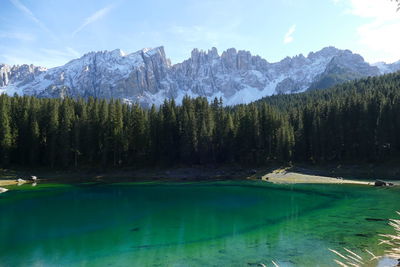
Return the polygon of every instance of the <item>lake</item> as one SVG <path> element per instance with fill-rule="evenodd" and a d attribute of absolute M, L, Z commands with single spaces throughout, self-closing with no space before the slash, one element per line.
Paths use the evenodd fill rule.
<path fill-rule="evenodd" d="M 9 192 L 0 195 L 0 266 L 242 266 L 257 266 L 260 262 L 270 266 L 272 260 L 282 266 L 336 266 L 333 261 L 336 257 L 328 248 L 340 250 L 344 247 L 366 256 L 365 247 L 377 254 L 382 253 L 384 246 L 378 246 L 380 233 L 393 233 L 386 221 L 374 219 L 396 218 L 395 211 L 400 209 L 400 190 L 396 188 L 379 188 L 356 185 L 276 185 L 263 182 L 245 181 L 224 181 L 219 182 L 171 183 L 128 183 L 48 184 L 13 186 Z"/>

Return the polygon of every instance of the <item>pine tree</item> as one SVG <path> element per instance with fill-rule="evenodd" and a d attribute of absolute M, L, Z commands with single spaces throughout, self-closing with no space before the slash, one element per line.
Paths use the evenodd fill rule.
<path fill-rule="evenodd" d="M 0 98 L 0 162 L 1 166 L 6 167 L 7 167 L 10 162 L 10 152 L 12 145 L 12 139 L 10 123 L 9 118 L 9 98 L 4 95 L 1 95 Z"/>
<path fill-rule="evenodd" d="M 71 147 L 72 141 L 72 133 L 71 135 L 72 129 L 73 119 L 75 118 L 74 109 L 71 102 L 73 100 L 67 98 L 62 101 L 60 108 L 59 115 L 59 128 L 58 149 L 62 167 L 69 167 L 70 163 L 72 151 Z"/>
<path fill-rule="evenodd" d="M 188 97 L 184 97 L 182 103 L 182 107 L 180 111 L 180 124 L 181 124 L 180 128 L 181 134 L 180 132 L 181 137 L 180 142 L 180 157 L 183 163 L 191 164 L 197 161 L 196 157 L 197 153 L 197 136 L 196 127 L 197 129 L 196 122 L 197 124 L 192 100 Z"/>
<path fill-rule="evenodd" d="M 100 161 L 103 167 L 107 166 L 109 154 L 110 149 L 112 145 L 111 144 L 112 140 L 110 139 L 109 126 L 109 106 L 106 100 L 101 100 L 99 106 L 99 113 L 97 127 L 98 127 L 96 133 L 98 136 L 97 141 L 98 139 L 98 146 L 97 144 L 99 154 L 100 154 L 101 161 Z"/>
<path fill-rule="evenodd" d="M 47 144 L 47 158 L 51 168 L 54 168 L 57 161 L 57 147 L 58 142 L 59 114 L 59 109 L 58 102 L 54 101 L 49 103 L 48 111 L 49 117 L 47 131 L 46 146 Z"/>

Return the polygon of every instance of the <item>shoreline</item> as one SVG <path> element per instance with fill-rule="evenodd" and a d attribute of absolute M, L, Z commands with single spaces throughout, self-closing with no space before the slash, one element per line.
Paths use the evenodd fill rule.
<path fill-rule="evenodd" d="M 15 182 L 17 181 L 5 179 L 0 179 L 0 187 L 5 186 L 15 185 L 19 183 Z"/>
<path fill-rule="evenodd" d="M 19 184 L 17 180 L 19 178 L 25 179 L 25 183 L 33 183 L 29 178 L 33 172 L 38 178 L 38 183 L 75 183 L 98 182 L 110 183 L 119 182 L 123 183 L 128 182 L 182 182 L 205 181 L 232 180 L 245 180 L 250 174 L 248 169 L 227 167 L 214 168 L 200 167 L 188 167 L 186 168 L 159 169 L 119 170 L 113 170 L 99 171 L 87 170 L 45 171 L 25 171 L 21 170 L 17 171 L 12 170 L 0 172 L 0 187 L 5 186 L 10 186 Z"/>
<path fill-rule="evenodd" d="M 29 181 L 29 180 L 23 182 L 19 182 L 15 180 L 7 179 L 1 179 L 0 177 L 0 187 L 7 186 L 16 185 L 20 184 L 19 185 L 30 183 L 34 183 L 33 181 Z"/>
<path fill-rule="evenodd" d="M 115 170 L 102 171 L 84 170 L 80 171 L 72 170 L 68 171 L 19 171 L 3 170 L 0 174 L 0 187 L 5 186 L 10 186 L 19 184 L 17 180 L 19 176 L 25 179 L 25 183 L 32 183 L 33 181 L 29 180 L 30 173 L 34 172 L 38 177 L 40 182 L 65 182 L 70 183 L 93 182 L 146 182 L 157 181 L 180 182 L 231 180 L 253 180 L 264 181 L 272 183 L 289 184 L 309 183 L 320 184 L 345 184 L 374 185 L 375 179 L 367 179 L 361 180 L 336 177 L 331 173 L 327 175 L 329 171 L 321 172 L 321 169 L 303 168 L 293 167 L 279 168 L 275 167 L 254 169 L 228 166 L 220 167 L 194 167 L 163 169 Z"/>
<path fill-rule="evenodd" d="M 268 182 L 279 184 L 347 184 L 368 185 L 373 186 L 375 181 L 367 181 L 347 179 L 339 178 L 328 176 L 317 175 L 298 172 L 294 171 L 290 171 L 287 169 L 277 169 L 273 171 L 266 174 L 262 175 L 261 180 Z"/>

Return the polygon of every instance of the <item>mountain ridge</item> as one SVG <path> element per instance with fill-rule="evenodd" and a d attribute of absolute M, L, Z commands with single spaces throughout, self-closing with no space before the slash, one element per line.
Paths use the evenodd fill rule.
<path fill-rule="evenodd" d="M 302 54 L 292 57 L 286 57 L 280 61 L 271 63 L 259 56 L 244 50 L 228 49 L 219 54 L 215 47 L 208 50 L 193 49 L 189 58 L 180 63 L 172 64 L 166 56 L 163 45 L 155 48 L 146 48 L 127 54 L 119 49 L 108 51 L 90 52 L 61 66 L 48 69 L 31 65 L 11 66 L 0 63 L 0 93 L 34 95 L 40 97 L 83 97 L 120 98 L 146 106 L 153 104 L 159 105 L 167 98 L 174 98 L 179 102 L 185 95 L 206 97 L 211 100 L 216 97 L 222 98 L 226 105 L 232 105 L 252 102 L 268 95 L 300 92 L 310 89 L 322 89 L 348 80 L 394 72 L 400 69 L 400 61 L 390 64 L 380 62 L 374 65 L 366 62 L 363 57 L 348 50 L 343 50 L 330 46 L 315 52 L 310 52 L 306 57 Z"/>

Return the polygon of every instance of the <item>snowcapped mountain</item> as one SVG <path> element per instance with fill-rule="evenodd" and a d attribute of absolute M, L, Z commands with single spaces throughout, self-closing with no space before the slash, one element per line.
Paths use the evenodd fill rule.
<path fill-rule="evenodd" d="M 13 93 L 21 94 L 23 93 L 21 89 L 23 86 L 35 80 L 36 77 L 41 73 L 46 71 L 47 69 L 42 67 L 38 67 L 31 65 L 11 66 L 3 64 L 0 64 L 0 93 L 5 92 L 11 95 L 15 94 Z"/>
<path fill-rule="evenodd" d="M 364 60 L 360 55 L 354 54 L 348 50 L 346 50 L 339 55 L 333 57 L 330 61 L 325 68 L 324 72 L 316 76 L 315 80 L 314 80 L 309 89 L 318 89 L 331 87 L 331 86 L 351 80 L 357 79 L 370 76 L 376 76 L 381 74 L 388 73 L 382 71 L 376 66 L 372 66 L 366 62 Z"/>
<path fill-rule="evenodd" d="M 391 64 L 387 64 L 384 62 L 379 62 L 371 65 L 378 67 L 381 73 L 385 74 L 388 73 L 396 72 L 396 71 L 400 70 L 400 60 Z"/>
<path fill-rule="evenodd" d="M 203 96 L 209 99 L 222 97 L 226 105 L 231 105 L 250 102 L 272 94 L 301 92 L 310 88 L 315 89 L 325 88 L 344 81 L 369 76 L 373 76 L 400 70 L 400 61 L 392 64 L 379 63 L 372 65 L 366 63 L 362 57 L 347 50 L 340 50 L 333 47 L 327 47 L 315 53 L 311 52 L 307 57 L 300 55 L 291 58 L 287 57 L 277 63 L 270 63 L 258 56 L 253 56 L 249 51 L 237 51 L 233 48 L 226 50 L 220 56 L 216 48 L 206 51 L 193 50 L 190 58 L 178 64 L 172 65 L 170 60 L 166 57 L 163 46 L 152 49 L 145 49 L 129 54 L 125 54 L 120 50 L 97 52 L 91 52 L 62 66 L 49 69 L 28 65 L 16 66 L 0 65 L 0 92 L 33 95 L 41 97 L 62 97 L 66 96 L 81 97 L 121 98 L 131 102 L 136 102 L 146 106 L 153 104 L 161 104 L 165 98 L 174 98 L 179 103 L 185 95 L 194 96 Z"/>

